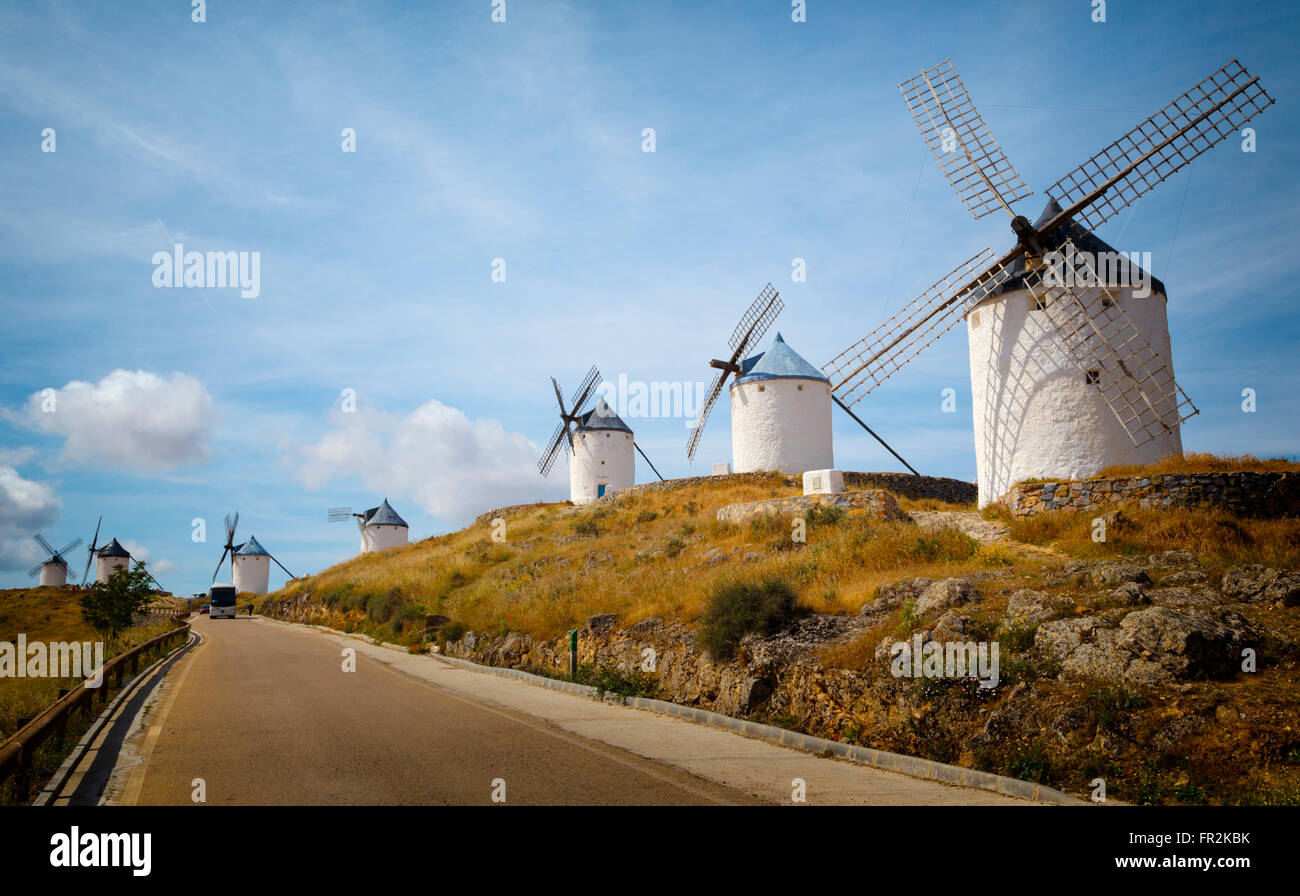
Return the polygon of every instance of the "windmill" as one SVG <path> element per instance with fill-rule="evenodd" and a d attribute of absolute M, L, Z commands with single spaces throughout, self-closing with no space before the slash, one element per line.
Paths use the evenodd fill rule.
<path fill-rule="evenodd" d="M 360 553 L 372 552 L 408 544 L 409 528 L 406 522 L 398 515 L 385 498 L 377 507 L 371 508 L 361 513 L 353 513 L 350 507 L 339 507 L 329 508 L 327 516 L 329 522 L 340 522 L 352 518 L 356 519 L 361 538 Z"/>
<path fill-rule="evenodd" d="M 29 570 L 29 576 L 34 577 L 39 573 L 41 587 L 63 587 L 66 583 L 69 564 L 66 558 L 67 554 L 83 543 L 82 538 L 77 538 L 60 550 L 55 551 L 50 544 L 40 533 L 32 536 L 50 557 Z"/>
<path fill-rule="evenodd" d="M 272 561 L 282 569 L 292 581 L 295 577 L 285 566 L 259 543 L 255 536 L 250 535 L 248 540 L 235 548 L 232 558 L 232 570 L 233 582 L 238 593 L 266 594 L 268 590 L 269 566 Z"/>
<path fill-rule="evenodd" d="M 98 518 L 96 529 L 91 542 L 88 546 L 88 553 L 87 560 L 81 584 L 84 588 L 88 580 L 90 568 L 96 559 L 98 551 L 103 547 L 97 543 L 97 539 L 102 523 L 102 515 Z"/>
<path fill-rule="evenodd" d="M 1198 411 L 1173 378 L 1164 303 L 1145 304 L 1104 277 L 1091 250 L 1107 246 L 1090 233 L 1233 132 L 1274 102 L 1259 83 L 1234 59 L 1048 188 L 1048 207 L 1034 224 L 1012 210 L 1011 203 L 1032 195 L 985 125 L 949 59 L 898 86 L 926 142 L 960 199 L 977 219 L 1000 210 L 1008 214 L 1017 244 L 999 258 L 988 248 L 965 261 L 896 314 L 823 367 L 839 400 L 850 408 L 965 317 L 969 325 L 981 505 L 1000 497 L 1015 481 L 1032 476 L 1089 475 L 1112 463 L 1154 460 L 1153 452 L 1181 451 L 1179 427 Z"/>
<path fill-rule="evenodd" d="M 633 431 L 601 397 L 590 410 L 583 410 L 602 379 L 598 367 L 592 366 L 573 393 L 566 408 L 560 385 L 553 376 L 551 380 L 558 406 L 560 420 L 537 464 L 542 477 L 548 476 L 562 449 L 567 449 L 571 456 L 570 467 L 571 501 L 576 504 L 584 504 L 633 485 L 635 480 L 634 451 L 642 456 L 662 482 L 663 477 L 636 441 Z"/>
<path fill-rule="evenodd" d="M 779 469 L 793 473 L 833 466 L 828 403 L 823 414 L 819 397 L 825 394 L 915 474 L 916 470 L 829 390 L 821 391 L 826 378 L 789 349 L 779 335 L 771 350 L 752 357 L 748 355 L 784 308 L 778 293 L 769 282 L 740 319 L 727 345 L 732 351 L 728 360 L 711 359 L 709 365 L 717 370 L 687 441 L 687 460 L 693 460 L 709 415 L 729 376 L 735 376 L 732 395 L 733 449 L 736 473 L 753 469 Z M 778 357 L 773 352 L 785 355 L 779 377 L 805 381 L 795 386 L 796 394 L 766 393 L 768 383 L 756 384 L 752 390 L 740 389 L 746 376 L 772 378 L 762 373 L 763 355 L 771 362 Z M 760 392 L 765 397 L 756 401 Z"/>

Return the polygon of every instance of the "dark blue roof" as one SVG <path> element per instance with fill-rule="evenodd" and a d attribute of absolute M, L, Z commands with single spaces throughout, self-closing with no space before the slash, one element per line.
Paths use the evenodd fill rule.
<path fill-rule="evenodd" d="M 268 552 L 261 546 L 254 536 L 250 536 L 249 540 L 235 550 L 235 556 L 270 556 Z"/>
<path fill-rule="evenodd" d="M 1051 232 L 1042 235 L 1043 241 L 1050 245 L 1058 244 L 1068 237 L 1080 251 L 1087 252 L 1095 256 L 1101 253 L 1112 253 L 1120 256 L 1119 269 L 1124 282 L 1136 284 L 1150 278 L 1151 290 L 1167 296 L 1164 283 L 1148 273 L 1145 278 L 1129 271 L 1144 271 L 1097 236 L 1071 220 L 1067 220 Z M 1021 255 L 1008 265 L 1009 278 L 991 293 L 989 297 L 1023 289 L 1026 270 L 1026 255 Z M 1036 229 L 1046 224 L 1062 210 L 1055 200 L 1049 199 L 1048 204 L 1033 225 Z"/>
<path fill-rule="evenodd" d="M 594 408 L 577 418 L 577 431 L 602 431 L 609 430 L 625 432 L 631 434 L 632 430 L 608 405 L 603 398 L 599 398 Z"/>
<path fill-rule="evenodd" d="M 365 513 L 364 526 L 390 525 L 410 528 L 407 523 L 394 511 L 385 498 L 379 507 L 369 509 Z"/>
<path fill-rule="evenodd" d="M 121 558 L 130 558 L 130 555 L 114 537 L 108 545 L 99 550 L 98 556 L 102 557 Z"/>
<path fill-rule="evenodd" d="M 779 332 L 771 348 L 764 352 L 743 360 L 736 383 L 767 379 L 790 378 L 811 379 L 829 383 L 828 378 L 787 345 Z"/>

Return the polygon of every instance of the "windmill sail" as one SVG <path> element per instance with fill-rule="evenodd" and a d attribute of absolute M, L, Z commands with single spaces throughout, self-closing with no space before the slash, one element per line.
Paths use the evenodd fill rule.
<path fill-rule="evenodd" d="M 1054 184 L 1046 192 L 1064 208 L 1063 217 L 1068 217 L 1092 231 L 1203 153 L 1237 131 L 1244 124 L 1274 102 L 1256 78 L 1234 59 Z"/>
<path fill-rule="evenodd" d="M 1053 263 L 1025 273 L 1024 286 L 1046 313 L 1060 341 L 1078 365 L 1081 373 L 1095 383 L 1103 398 L 1135 446 L 1142 446 L 1166 434 L 1198 412 L 1176 381 L 1168 364 L 1154 349 L 1116 299 L 1117 290 L 1105 284 L 1088 253 L 1078 251 L 1072 240 L 1066 240 L 1052 255 Z"/>
<path fill-rule="evenodd" d="M 1010 203 L 1032 194 L 991 134 L 949 60 L 945 59 L 942 63 L 922 72 L 914 78 L 898 86 L 929 148 L 958 196 L 977 220 L 1001 208 L 1011 215 Z"/>
<path fill-rule="evenodd" d="M 784 307 L 777 291 L 769 282 L 741 318 L 727 342 L 732 351 L 729 361 L 715 361 L 710 364 L 719 370 L 709 388 L 706 399 L 697 414 L 687 444 L 687 460 L 693 459 L 711 410 L 721 392 L 727 376 L 739 371 L 738 362 L 745 357 L 751 347 L 758 343 Z"/>
<path fill-rule="evenodd" d="M 572 451 L 572 434 L 570 428 L 575 420 L 582 412 L 582 408 L 594 392 L 601 379 L 601 374 L 594 364 L 571 395 L 568 409 L 566 410 L 558 383 L 552 376 L 552 381 L 560 414 L 560 422 L 550 438 L 538 464 L 539 473 L 544 477 L 549 474 L 563 446 Z"/>
<path fill-rule="evenodd" d="M 823 371 L 831 381 L 833 392 L 848 408 L 859 401 L 951 328 L 966 309 L 992 293 L 1007 277 L 1007 259 L 997 260 L 991 249 L 985 249 L 965 262 L 926 290 L 911 303 L 825 365 Z"/>

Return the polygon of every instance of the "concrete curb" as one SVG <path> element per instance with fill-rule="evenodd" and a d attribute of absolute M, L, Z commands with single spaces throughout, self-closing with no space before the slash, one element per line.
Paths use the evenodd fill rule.
<path fill-rule="evenodd" d="M 1009 777 L 876 749 L 847 744 L 794 731 L 656 699 L 632 697 L 621 699 L 622 705 L 660 713 L 806 752 L 846 759 L 880 769 L 947 784 L 984 790 L 1029 801 L 1053 805 L 1083 806 L 1091 803 L 1050 787 Z M 573 695 L 602 699 L 595 687 L 547 677 L 510 668 L 490 666 L 440 654 L 418 654 L 475 671 L 490 673 Z M 355 633 L 348 633 L 318 625 L 302 625 L 302 627 L 367 641 L 373 644 L 406 653 L 405 648 Z M 300 625 L 272 619 L 285 625 Z"/>

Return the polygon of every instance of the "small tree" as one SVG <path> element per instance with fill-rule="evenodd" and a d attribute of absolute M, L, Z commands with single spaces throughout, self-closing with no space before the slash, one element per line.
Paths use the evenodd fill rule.
<path fill-rule="evenodd" d="M 152 596 L 151 579 L 143 562 L 137 561 L 133 569 L 119 567 L 113 571 L 106 582 L 96 582 L 82 598 L 80 602 L 83 620 L 95 631 L 111 640 L 116 640 L 122 631 L 130 627 Z"/>

